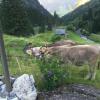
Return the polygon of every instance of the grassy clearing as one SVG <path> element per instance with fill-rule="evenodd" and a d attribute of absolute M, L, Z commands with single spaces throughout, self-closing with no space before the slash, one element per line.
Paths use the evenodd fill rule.
<path fill-rule="evenodd" d="M 96 42 L 99 42 L 100 44 L 100 34 L 91 34 L 89 37 L 90 39 Z"/>
<path fill-rule="evenodd" d="M 84 39 L 80 38 L 81 37 L 73 32 L 70 32 L 69 36 L 68 34 L 68 39 L 71 39 L 81 44 L 86 44 L 88 42 Z"/>
<path fill-rule="evenodd" d="M 16 76 L 16 77 L 25 73 L 32 74 L 34 77 L 36 81 L 36 85 L 39 90 L 43 89 L 41 88 L 45 89 L 45 86 L 43 78 L 43 72 L 42 72 L 40 67 L 36 60 L 34 58 L 27 55 L 23 53 L 23 51 L 24 45 L 30 42 L 34 43 L 33 44 L 33 45 L 38 46 L 44 45 L 46 43 L 52 43 L 51 39 L 53 36 L 52 32 L 46 32 L 48 33 L 38 34 L 34 36 L 28 37 L 30 38 L 21 37 L 17 37 L 6 35 L 4 35 L 4 38 L 6 50 L 8 58 L 8 62 L 9 66 L 10 74 Z M 71 83 L 82 83 L 92 85 L 96 87 L 100 88 L 100 70 L 97 71 L 97 76 L 95 81 L 88 81 L 84 80 L 84 76 L 85 76 L 87 71 L 87 67 L 69 67 L 71 68 L 64 67 L 64 70 L 69 73 L 69 76 L 65 78 L 66 79 L 62 81 L 61 80 L 62 84 Z M 79 36 L 72 32 L 69 32 L 68 38 L 67 36 L 61 38 L 64 39 L 71 39 L 79 43 L 83 44 L 87 44 L 89 42 L 85 40 L 80 38 Z M 0 73 L 3 74 L 2 68 L 0 63 Z"/>

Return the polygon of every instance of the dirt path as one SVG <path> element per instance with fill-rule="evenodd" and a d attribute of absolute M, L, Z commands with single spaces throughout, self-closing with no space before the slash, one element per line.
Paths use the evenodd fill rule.
<path fill-rule="evenodd" d="M 60 88 L 54 91 L 46 93 L 41 93 L 38 95 L 38 99 L 36 100 L 100 100 L 100 90 L 95 88 L 91 86 L 80 84 L 70 84 L 72 85 L 68 85 Z"/>

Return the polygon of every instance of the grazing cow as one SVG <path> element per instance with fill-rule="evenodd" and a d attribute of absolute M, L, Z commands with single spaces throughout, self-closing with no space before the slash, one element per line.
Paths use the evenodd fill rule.
<path fill-rule="evenodd" d="M 25 53 L 31 55 L 29 56 L 33 56 L 37 58 L 39 57 L 40 59 L 40 48 L 42 47 L 33 47 L 31 43 L 27 44 L 23 50 Z"/>
<path fill-rule="evenodd" d="M 58 41 L 52 44 L 47 45 L 48 47 L 59 46 L 65 45 L 69 46 L 73 46 L 78 44 L 77 43 L 71 40 L 60 40 L 62 41 Z"/>
<path fill-rule="evenodd" d="M 24 51 L 24 52 L 30 55 L 37 57 L 39 56 L 40 50 L 41 47 L 34 47 L 33 48 L 32 43 L 29 43 L 25 46 Z M 61 46 L 65 46 L 63 45 L 69 46 L 73 46 L 77 44 L 77 43 L 71 40 L 60 40 L 62 41 L 58 41 L 52 44 L 46 45 L 46 47 L 50 47 Z"/>
<path fill-rule="evenodd" d="M 76 46 L 69 46 L 71 47 L 63 46 L 49 47 L 45 48 L 47 47 L 44 47 L 40 49 L 40 53 L 43 55 L 44 53 L 44 56 L 50 57 L 52 56 L 56 56 L 62 61 L 66 64 L 68 64 L 70 61 L 73 65 L 74 64 L 78 66 L 79 65 L 88 64 L 89 68 L 89 71 L 87 76 L 86 79 L 91 79 L 91 80 L 95 79 L 96 72 L 96 68 L 98 63 L 100 60 L 100 48 L 98 46 L 86 45 L 78 45 Z"/>

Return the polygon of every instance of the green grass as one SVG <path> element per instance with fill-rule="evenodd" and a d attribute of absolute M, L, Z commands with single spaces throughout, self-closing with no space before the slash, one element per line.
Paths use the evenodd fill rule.
<path fill-rule="evenodd" d="M 37 63 L 37 62 L 34 58 L 27 55 L 23 53 L 23 49 L 25 45 L 26 44 L 30 42 L 35 46 L 40 46 L 45 44 L 46 43 L 52 43 L 51 39 L 53 35 L 52 32 L 47 32 L 49 33 L 44 33 L 38 34 L 34 36 L 28 37 L 30 38 L 21 37 L 17 37 L 6 35 L 4 35 L 5 46 L 8 58 L 8 63 L 11 76 L 12 75 L 16 76 L 16 77 L 21 75 L 25 73 L 30 74 L 32 74 L 34 77 L 36 81 L 36 85 L 39 90 L 41 90 L 45 85 L 43 79 L 43 73 L 41 71 L 40 67 Z M 76 68 L 78 67 L 73 67 L 68 70 L 69 72 L 71 77 L 67 78 L 66 79 L 64 83 L 64 84 L 69 83 L 82 83 L 92 85 L 98 88 L 100 88 L 100 70 L 97 71 L 97 73 L 96 80 L 94 81 L 88 81 L 84 80 L 84 77 L 86 73 L 87 72 L 86 67 L 82 67 Z M 79 43 L 83 44 L 87 44 L 89 42 L 85 40 L 80 38 L 80 37 L 73 32 L 69 32 L 68 38 L 66 35 L 66 37 L 62 37 L 62 39 L 71 39 Z M 0 63 L 0 73 L 3 74 L 2 68 Z"/>
<path fill-rule="evenodd" d="M 68 39 L 74 40 L 76 42 L 80 44 L 96 44 L 94 43 L 93 43 L 85 39 L 81 38 L 80 37 L 79 35 L 74 32 L 70 32 L 69 30 L 68 34 L 69 32 L 68 37 Z"/>
<path fill-rule="evenodd" d="M 100 34 L 91 34 L 89 37 L 90 39 L 96 42 L 100 43 Z"/>
<path fill-rule="evenodd" d="M 68 35 L 68 39 L 71 39 L 77 42 L 82 44 L 87 43 L 87 41 L 81 38 L 79 38 L 81 37 L 73 32 L 68 32 L 71 34 Z"/>

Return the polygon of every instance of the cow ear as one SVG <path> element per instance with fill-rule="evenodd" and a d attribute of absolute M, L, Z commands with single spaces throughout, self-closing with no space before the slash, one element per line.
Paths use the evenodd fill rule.
<path fill-rule="evenodd" d="M 47 48 L 45 47 L 41 47 L 43 48 L 40 48 L 41 53 L 42 52 L 46 52 Z"/>
<path fill-rule="evenodd" d="M 42 52 L 42 45 L 39 50 L 39 52 Z"/>
<path fill-rule="evenodd" d="M 46 49 L 48 46 L 48 44 L 45 44 Z"/>
<path fill-rule="evenodd" d="M 40 51 L 43 51 L 43 48 L 45 47 L 41 46 L 40 49 Z"/>
<path fill-rule="evenodd" d="M 28 48 L 32 48 L 32 46 L 33 48 L 32 43 L 28 43 L 27 46 Z"/>
<path fill-rule="evenodd" d="M 43 47 L 44 46 L 40 46 L 40 51 Z"/>
<path fill-rule="evenodd" d="M 45 42 L 45 46 L 47 49 L 48 45 L 48 42 L 46 40 Z"/>

